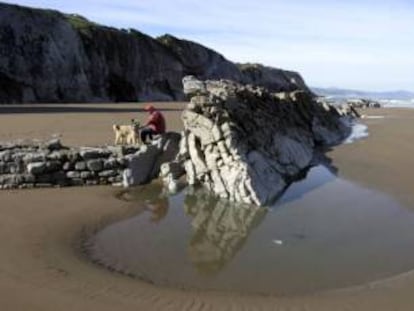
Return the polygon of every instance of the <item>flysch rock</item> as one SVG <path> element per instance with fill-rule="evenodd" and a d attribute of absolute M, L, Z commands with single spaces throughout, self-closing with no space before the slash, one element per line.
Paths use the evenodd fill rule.
<path fill-rule="evenodd" d="M 184 91 L 191 100 L 182 115 L 184 126 L 179 153 L 174 161 L 161 167 L 161 175 L 169 189 L 174 189 L 181 172 L 185 172 L 188 184 L 200 184 L 218 196 L 233 201 L 259 205 L 270 204 L 280 195 L 292 180 L 311 165 L 315 149 L 320 146 L 330 146 L 341 142 L 350 132 L 349 122 L 350 116 L 342 114 L 334 107 L 326 103 L 317 102 L 311 93 L 303 91 L 296 91 L 289 93 L 272 93 L 263 88 L 239 84 L 228 80 L 210 81 L 200 81 L 190 75 L 183 79 Z"/>

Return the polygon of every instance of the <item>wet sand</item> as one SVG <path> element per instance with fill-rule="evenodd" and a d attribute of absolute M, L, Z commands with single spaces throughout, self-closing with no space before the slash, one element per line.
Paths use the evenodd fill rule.
<path fill-rule="evenodd" d="M 62 105 L 50 104 L 28 105 L 0 105 L 0 141 L 7 141 L 19 139 L 35 139 L 44 140 L 49 139 L 53 136 L 59 136 L 65 145 L 73 146 L 86 145 L 96 146 L 114 143 L 114 134 L 112 128 L 112 124 L 129 124 L 132 118 L 138 119 L 141 123 L 145 122 L 147 114 L 144 110 L 145 103 L 130 103 L 124 104 L 120 103 L 118 104 L 68 104 Z M 179 117 L 180 113 L 184 106 L 184 103 L 154 103 L 154 106 L 160 109 L 164 114 L 168 121 L 168 130 L 179 131 L 183 128 Z"/>
<path fill-rule="evenodd" d="M 108 187 L 49 189 L 0 192 L 0 233 L 1 241 L 0 264 L 0 305 L 3 310 L 226 310 L 413 310 L 414 275 L 408 274 L 389 280 L 357 288 L 301 297 L 241 296 L 229 293 L 189 291 L 156 287 L 103 269 L 88 261 L 82 254 L 80 243 L 81 238 L 106 223 L 142 212 L 138 204 L 118 201 L 114 196 L 116 189 Z M 413 178 L 411 165 L 414 148 L 414 110 L 392 109 L 376 109 L 366 112 L 372 115 L 385 115 L 386 119 L 367 119 L 370 135 L 368 139 L 352 144 L 338 147 L 328 154 L 344 178 L 391 195 L 409 208 L 414 208 L 414 194 L 411 189 Z M 60 133 L 63 137 L 63 142 L 69 145 L 99 145 L 110 143 L 113 138 L 111 128 L 113 122 L 127 120 L 136 116 L 144 118 L 135 104 L 105 105 L 105 110 L 98 105 L 73 105 L 77 111 L 64 112 L 69 106 L 60 109 L 58 104 L 52 112 L 30 113 L 8 113 L 0 107 L 0 141 L 18 138 L 47 138 L 53 133 Z M 179 111 L 167 111 L 170 128 L 180 129 Z M 179 110 L 182 104 L 158 104 L 169 108 L 173 106 Z"/>
<path fill-rule="evenodd" d="M 351 144 L 338 146 L 331 152 L 327 155 L 334 159 L 334 164 L 338 169 L 339 176 L 360 184 L 392 195 L 400 201 L 406 207 L 414 209 L 414 196 L 413 192 L 414 172 L 413 160 L 414 148 L 414 109 L 390 108 L 386 109 L 374 109 L 362 111 L 372 118 L 362 120 L 368 127 L 369 137 Z M 379 116 L 384 116 L 384 118 L 375 118 Z"/>

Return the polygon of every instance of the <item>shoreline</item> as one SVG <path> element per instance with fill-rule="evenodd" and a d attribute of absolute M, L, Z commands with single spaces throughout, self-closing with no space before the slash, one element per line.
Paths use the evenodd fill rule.
<path fill-rule="evenodd" d="M 328 310 L 389 310 L 393 309 L 412 310 L 412 291 L 414 287 L 414 275 L 413 271 L 384 280 L 360 286 L 329 291 L 306 296 L 286 297 L 262 296 L 242 296 L 229 293 L 185 290 L 159 287 L 109 271 L 89 261 L 82 253 L 81 240 L 95 229 L 143 211 L 138 205 L 120 201 L 114 197 L 115 188 L 98 186 L 93 187 L 0 191 L 2 206 L 0 210 L 0 235 L 2 239 L 2 252 L 0 257 L 0 304 L 7 310 L 84 310 L 88 309 L 113 310 L 135 310 L 139 308 L 150 310 L 203 310 L 224 310 L 244 308 L 250 310 L 285 309 Z M 368 125 L 369 137 L 351 144 L 337 146 L 327 153 L 337 167 L 339 176 L 356 183 L 390 194 L 402 203 L 407 209 L 414 210 L 414 199 L 410 189 L 412 179 L 409 165 L 411 145 L 407 144 L 414 133 L 406 131 L 414 125 L 414 110 L 408 108 L 412 113 L 396 108 L 384 109 L 365 110 L 371 115 L 385 115 L 386 119 L 367 119 L 361 121 Z M 44 133 L 53 126 L 65 129 L 63 142 L 79 139 L 78 145 L 94 139 L 99 143 L 112 139 L 112 132 L 106 127 L 112 119 L 127 119 L 129 112 L 119 112 L 114 116 L 103 112 L 97 116 L 89 115 L 79 119 L 95 121 L 91 136 L 86 136 L 79 130 L 70 130 L 70 126 L 79 124 L 79 120 L 70 120 L 63 128 L 59 122 L 64 114 L 54 121 L 54 113 L 43 117 L 44 127 L 36 128 L 39 123 L 22 123 L 22 128 L 15 134 L 7 125 L 16 124 L 23 119 L 30 121 L 33 115 L 0 115 L 0 139 L 11 134 L 17 135 L 33 128 L 35 133 Z M 382 160 L 371 156 L 384 148 L 381 138 L 387 147 L 403 145 L 403 150 L 388 151 L 386 159 Z M 170 117 L 176 118 L 171 122 L 179 125 L 179 113 L 171 112 Z M 397 169 L 396 177 L 389 174 Z"/>

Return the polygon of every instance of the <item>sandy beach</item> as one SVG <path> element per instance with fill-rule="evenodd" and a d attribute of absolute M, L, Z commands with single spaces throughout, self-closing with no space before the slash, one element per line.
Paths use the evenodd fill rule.
<path fill-rule="evenodd" d="M 122 202 L 116 199 L 115 194 L 120 189 L 109 187 L 87 187 L 81 188 L 47 189 L 0 192 L 0 232 L 2 249 L 0 255 L 0 305 L 2 310 L 205 310 L 413 310 L 414 274 L 410 273 L 388 280 L 355 288 L 300 297 L 244 296 L 228 293 L 193 291 L 158 287 L 108 271 L 90 262 L 83 254 L 81 244 L 82 238 L 107 223 L 143 212 L 139 203 Z M 384 118 L 370 118 L 362 120 L 368 127 L 369 137 L 351 144 L 347 144 L 336 147 L 327 154 L 338 169 L 338 175 L 353 182 L 385 193 L 393 197 L 408 209 L 414 209 L 412 155 L 414 151 L 414 109 L 373 109 L 362 112 L 370 116 L 384 116 Z M 72 104 L 68 105 L 0 106 L 0 141 L 20 139 L 48 139 L 53 134 L 60 136 L 65 145 L 100 145 L 111 144 L 113 139 L 112 123 L 127 123 L 131 118 L 146 119 L 142 104 Z M 184 103 L 157 103 L 154 105 L 165 111 L 170 130 L 181 130 L 179 115 Z"/>

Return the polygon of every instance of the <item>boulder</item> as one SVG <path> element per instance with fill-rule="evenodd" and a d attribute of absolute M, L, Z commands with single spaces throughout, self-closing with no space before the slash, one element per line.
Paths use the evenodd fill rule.
<path fill-rule="evenodd" d="M 111 155 L 110 151 L 106 150 L 102 148 L 96 148 L 86 147 L 82 147 L 79 152 L 81 157 L 86 160 L 95 159 L 104 157 L 108 157 Z"/>
<path fill-rule="evenodd" d="M 126 187 L 144 184 L 159 176 L 161 164 L 174 160 L 179 150 L 179 144 L 181 137 L 180 133 L 168 132 L 155 139 L 148 145 L 144 145 L 133 155 L 129 156 L 129 161 L 127 169 L 124 170 L 123 177 L 123 185 Z"/>
<path fill-rule="evenodd" d="M 29 163 L 27 166 L 27 170 L 29 174 L 35 175 L 39 175 L 47 171 L 47 162 L 32 162 L 34 163 Z"/>
<path fill-rule="evenodd" d="M 54 151 L 62 149 L 64 147 L 61 144 L 60 139 L 57 138 L 49 140 L 46 144 L 46 148 L 50 151 Z"/>
<path fill-rule="evenodd" d="M 264 205 L 272 203 L 296 177 L 311 165 L 315 149 L 319 146 L 330 146 L 340 142 L 351 132 L 348 123 L 335 107 L 317 102 L 311 93 L 301 91 L 287 92 L 282 96 L 270 92 L 263 88 L 239 84 L 228 80 L 212 81 L 198 81 L 193 76 L 183 79 L 184 91 L 192 98 L 182 115 L 184 130 L 180 144 L 180 150 L 174 162 L 163 166 L 162 176 L 168 188 L 172 188 L 183 170 L 186 174 L 189 185 L 200 184 L 220 197 L 249 204 Z M 176 168 L 179 162 L 182 170 Z"/>
<path fill-rule="evenodd" d="M 87 167 L 90 171 L 97 172 L 102 171 L 104 166 L 104 164 L 102 160 L 100 159 L 95 159 L 93 160 L 89 160 L 87 163 Z"/>

